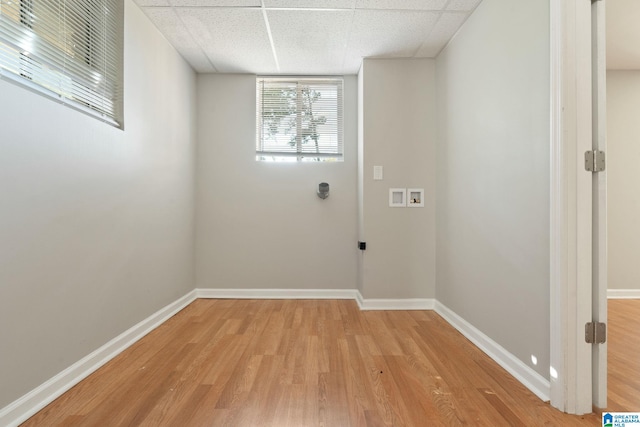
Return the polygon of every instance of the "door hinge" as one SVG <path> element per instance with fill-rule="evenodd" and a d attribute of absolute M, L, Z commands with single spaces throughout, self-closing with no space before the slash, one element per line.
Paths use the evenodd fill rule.
<path fill-rule="evenodd" d="M 598 322 L 590 322 L 585 324 L 585 339 L 586 343 L 591 343 L 600 344 L 606 342 L 606 324 Z"/>
<path fill-rule="evenodd" d="M 605 153 L 602 151 L 595 150 L 585 151 L 585 170 L 593 172 L 600 172 L 605 170 L 606 163 L 605 158 Z"/>

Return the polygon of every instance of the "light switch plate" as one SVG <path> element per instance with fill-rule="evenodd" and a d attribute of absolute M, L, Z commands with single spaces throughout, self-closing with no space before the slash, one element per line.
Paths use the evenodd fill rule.
<path fill-rule="evenodd" d="M 374 180 L 383 180 L 383 166 L 374 166 L 374 170 L 373 177 Z"/>

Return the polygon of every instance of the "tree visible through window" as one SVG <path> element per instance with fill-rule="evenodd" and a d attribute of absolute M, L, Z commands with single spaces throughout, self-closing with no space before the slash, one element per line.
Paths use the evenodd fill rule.
<path fill-rule="evenodd" d="M 320 79 L 297 78 L 257 78 L 257 136 L 256 159 L 263 161 L 342 161 L 343 143 L 342 94 L 343 80 L 335 78 Z"/>

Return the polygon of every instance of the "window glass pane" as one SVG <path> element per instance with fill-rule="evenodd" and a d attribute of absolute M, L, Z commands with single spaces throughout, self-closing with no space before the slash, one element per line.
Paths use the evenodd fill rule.
<path fill-rule="evenodd" d="M 258 78 L 257 83 L 257 132 L 256 159 L 265 161 L 341 161 L 343 152 L 342 133 L 342 79 L 304 79 Z"/>
<path fill-rule="evenodd" d="M 90 112 L 114 124 L 122 124 L 122 12 L 122 0 L 0 0 L 0 71 L 3 76 L 55 99 L 64 99 L 65 103 L 86 112 Z"/>

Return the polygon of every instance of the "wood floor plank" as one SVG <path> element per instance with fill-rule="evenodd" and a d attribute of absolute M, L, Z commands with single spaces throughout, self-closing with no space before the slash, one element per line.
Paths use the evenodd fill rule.
<path fill-rule="evenodd" d="M 408 423 L 412 425 L 418 426 L 425 423 L 432 424 L 435 420 L 439 418 L 440 411 L 433 400 L 431 394 L 427 388 L 421 382 L 415 368 L 410 366 L 407 356 L 384 356 L 388 371 L 384 378 L 392 378 L 397 385 L 396 389 L 399 396 L 399 400 L 403 402 L 402 408 L 402 412 L 407 414 Z"/>
<path fill-rule="evenodd" d="M 374 396 L 371 388 L 368 384 L 368 369 L 364 362 L 362 355 L 363 354 L 358 341 L 359 336 L 350 335 L 346 337 L 346 341 L 349 354 L 347 359 L 344 360 L 345 381 L 347 396 L 350 401 L 350 406 L 353 406 L 354 419 L 361 420 L 364 416 L 364 412 L 373 409 Z"/>
<path fill-rule="evenodd" d="M 27 421 L 23 426 L 256 426 L 454 426 L 459 425 L 488 426 L 599 426 L 600 418 L 595 414 L 579 417 L 563 414 L 541 401 L 432 311 L 360 311 L 353 300 L 318 300 L 197 300 Z M 614 302 L 610 317 L 610 398 L 612 410 L 629 410 L 640 401 L 639 371 L 636 343 L 629 343 L 628 336 L 640 330 L 640 305 L 629 308 Z M 616 322 L 625 323 L 618 330 Z"/>
<path fill-rule="evenodd" d="M 510 426 L 517 427 L 528 427 L 524 423 L 511 409 L 496 393 L 489 389 L 478 389 L 478 390 L 494 408 L 500 415 Z"/>
<path fill-rule="evenodd" d="M 608 409 L 612 411 L 638 411 L 640 406 L 640 299 L 635 300 L 608 300 Z"/>
<path fill-rule="evenodd" d="M 181 423 L 188 424 L 190 423 L 195 413 L 195 409 L 202 403 L 211 389 L 211 385 L 198 384 L 195 388 L 191 387 L 186 388 L 190 393 L 185 392 L 183 399 L 177 398 L 171 399 L 156 405 L 147 417 L 138 425 L 146 427 L 151 427 L 163 425 L 176 425 Z M 167 395 L 174 396 L 178 394 L 175 389 L 170 389 Z M 180 408 L 177 412 L 174 408 Z"/>
<path fill-rule="evenodd" d="M 226 322 L 216 323 L 221 326 L 217 334 L 205 334 L 206 339 L 194 343 L 190 341 L 190 343 L 196 346 L 193 357 L 182 359 L 175 368 L 180 377 L 156 404 L 152 413 L 144 421 L 142 425 L 154 426 L 171 424 L 173 419 L 180 419 L 193 412 L 194 402 L 199 402 L 212 389 L 211 385 L 201 383 L 210 364 L 218 361 L 215 355 L 224 353 L 216 350 L 216 346 L 223 342 L 222 338 L 230 331 L 223 326 Z M 172 409 L 177 407 L 183 407 L 177 416 Z"/>

